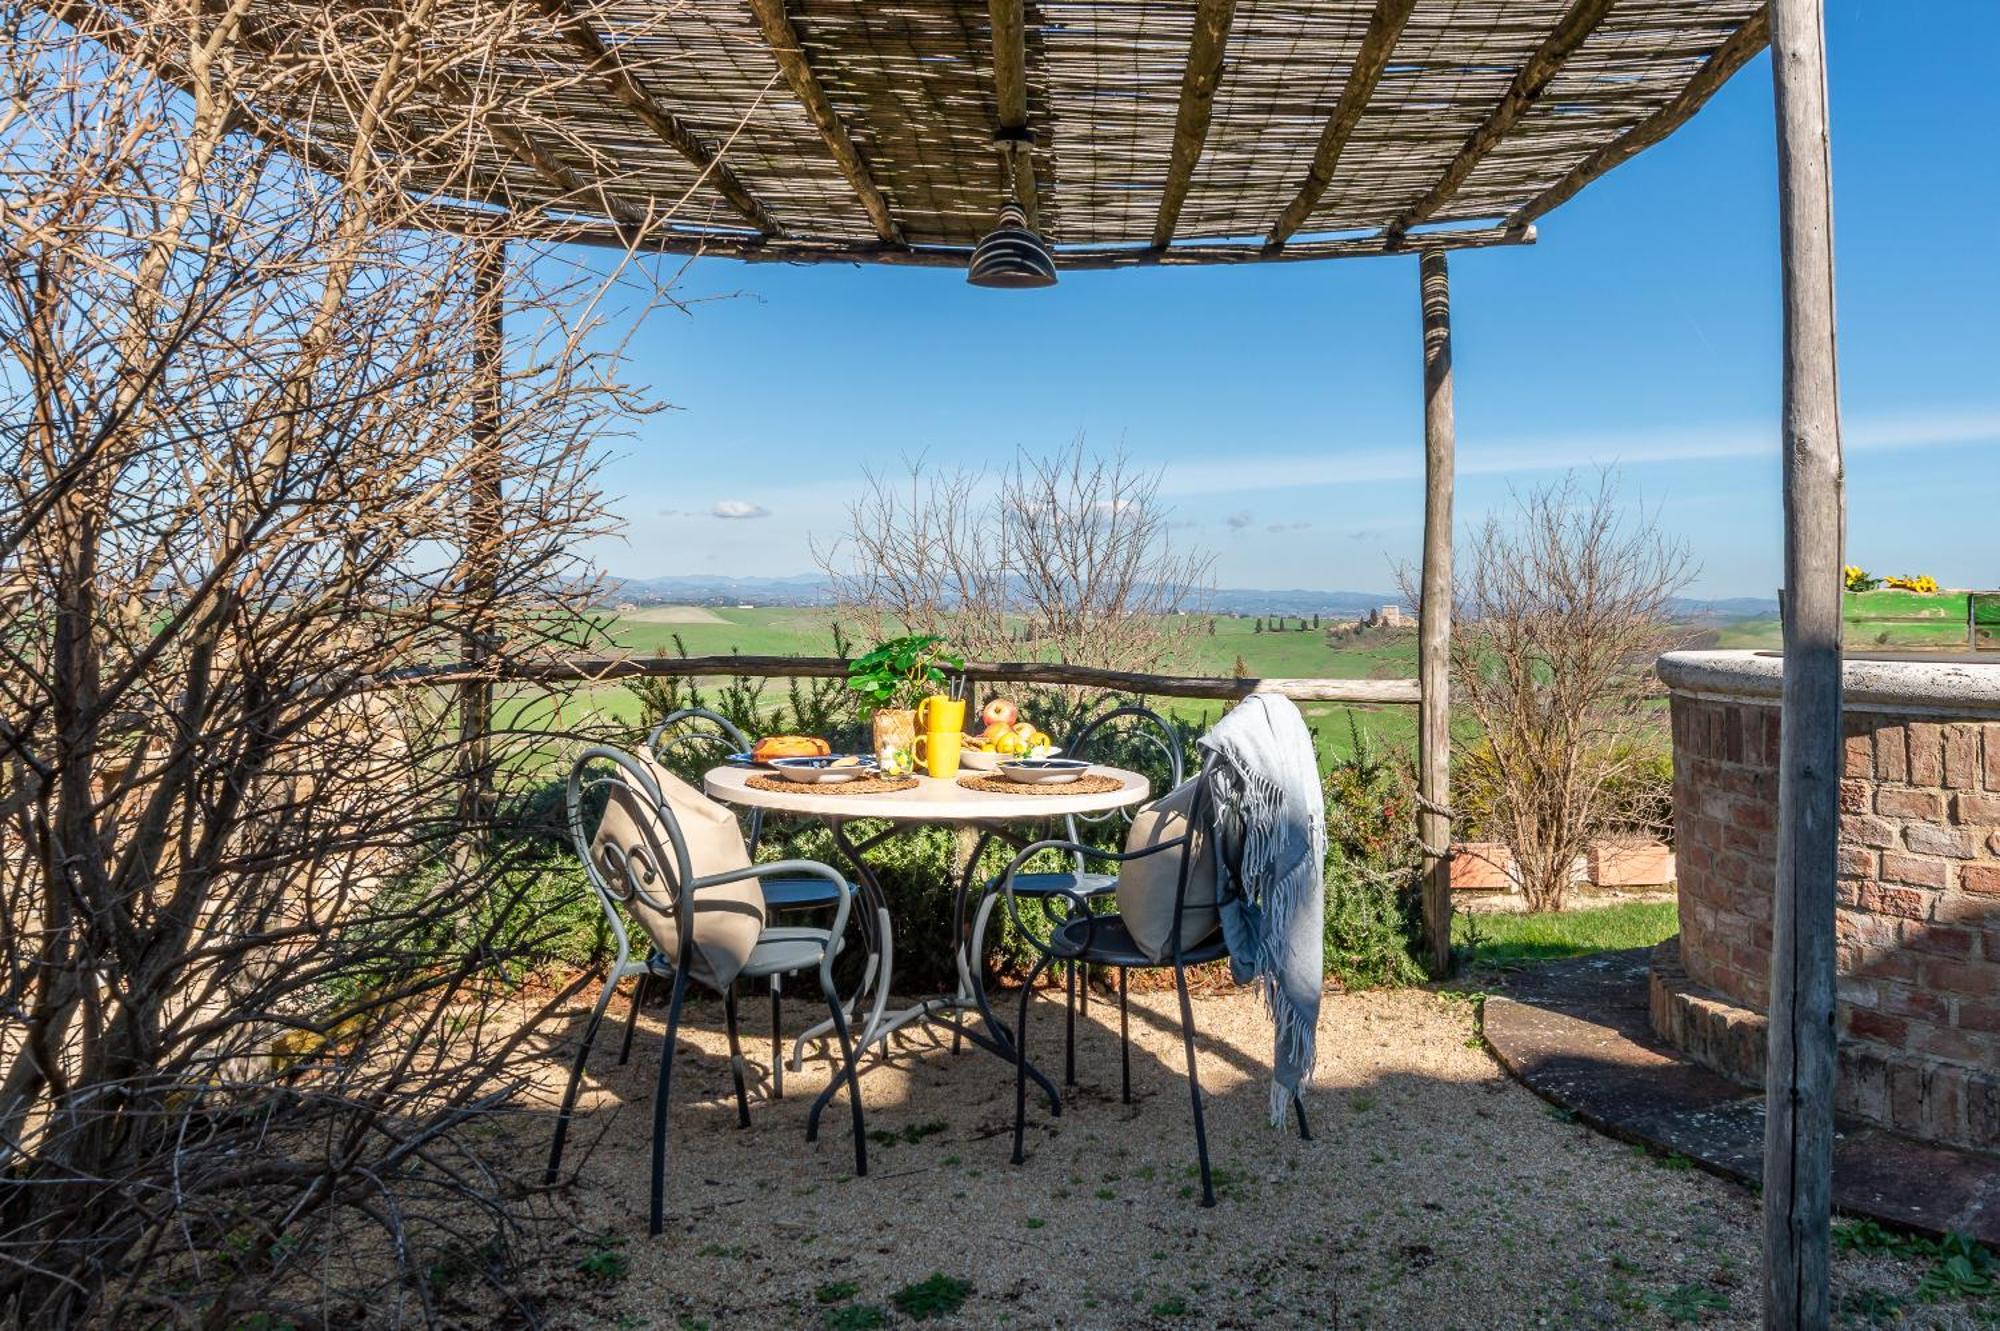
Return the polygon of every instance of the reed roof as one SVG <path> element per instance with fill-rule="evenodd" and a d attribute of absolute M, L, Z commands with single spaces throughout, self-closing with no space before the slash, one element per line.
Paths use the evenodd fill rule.
<path fill-rule="evenodd" d="M 663 246 L 772 259 L 962 264 L 1012 182 L 1066 267 L 1301 258 L 1530 240 L 1535 218 L 1682 123 L 1767 41 L 1761 0 L 799 0 L 533 0 L 548 18 L 544 38 L 516 64 L 522 95 L 538 99 L 492 151 L 478 207 L 539 205 L 578 239 L 610 238 L 637 213 L 678 205 Z M 259 0 L 260 21 L 276 45 L 307 0 Z M 555 65 L 575 73 L 551 103 L 547 70 Z M 338 114 L 320 107 L 316 134 L 339 138 Z M 494 72 L 505 107 L 508 69 Z"/>

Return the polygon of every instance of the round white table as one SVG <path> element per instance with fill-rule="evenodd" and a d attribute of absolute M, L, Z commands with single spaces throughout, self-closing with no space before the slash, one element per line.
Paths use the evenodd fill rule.
<path fill-rule="evenodd" d="M 1118 778 L 1119 789 L 1089 794 L 1039 793 L 1003 794 L 962 787 L 955 781 L 916 776 L 917 787 L 905 791 L 849 795 L 834 793 L 838 788 L 800 783 L 787 790 L 765 790 L 748 785 L 751 776 L 773 774 L 765 770 L 726 765 L 707 772 L 703 782 L 710 797 L 744 807 L 839 820 L 859 818 L 884 819 L 897 822 L 966 824 L 1039 820 L 1110 811 L 1144 802 L 1149 792 L 1149 780 L 1140 773 L 1094 765 L 1089 774 Z"/>
<path fill-rule="evenodd" d="M 854 869 L 873 925 L 870 956 L 852 1004 L 870 1003 L 855 1049 L 855 1057 L 910 1023 L 951 1014 L 954 1030 L 1011 1063 L 1016 1059 L 1011 1044 L 996 1038 L 1001 1029 L 979 1002 L 965 940 L 961 932 L 956 958 L 957 992 L 927 999 L 895 1013 L 887 1012 L 892 980 L 893 934 L 886 898 L 865 857 L 867 851 L 908 827 L 931 824 L 978 827 L 1020 846 L 1028 843 L 1003 832 L 1004 825 L 1107 813 L 1144 803 L 1150 792 L 1149 780 L 1139 773 L 1106 766 L 1091 766 L 1088 774 L 1117 778 L 1118 789 L 1084 794 L 981 791 L 960 786 L 956 781 L 917 776 L 914 789 L 876 794 L 839 794 L 829 788 L 799 782 L 794 789 L 765 789 L 749 785 L 751 776 L 772 774 L 768 770 L 731 765 L 707 771 L 703 787 L 712 798 L 743 807 L 826 821 L 838 847 Z M 845 824 L 855 820 L 886 821 L 890 826 L 856 844 L 846 835 Z M 791 1063 L 796 1071 L 806 1042 L 832 1030 L 830 1019 L 801 1033 L 794 1042 Z M 977 856 L 958 887 L 957 913 L 961 924 Z M 967 1026 L 957 1014 L 978 1008 L 990 1028 L 983 1032 Z M 809 1122 L 814 1124 L 840 1082 L 836 1077 L 816 1101 Z M 1059 1114 L 1060 1097 L 1045 1076 L 1029 1069 Z"/>

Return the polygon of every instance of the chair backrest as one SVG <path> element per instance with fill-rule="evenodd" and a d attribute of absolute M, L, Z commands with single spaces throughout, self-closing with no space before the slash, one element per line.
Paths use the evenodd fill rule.
<path fill-rule="evenodd" d="M 670 713 L 651 729 L 646 742 L 648 752 L 663 766 L 676 771 L 680 770 L 677 760 L 691 752 L 699 763 L 711 764 L 751 749 L 752 741 L 738 726 L 721 714 L 705 707 L 685 707 Z M 746 840 L 750 854 L 755 857 L 761 838 L 763 811 L 752 809 L 749 814 Z"/>
<path fill-rule="evenodd" d="M 1156 753 L 1166 764 L 1166 790 L 1180 785 L 1185 777 L 1185 756 L 1178 730 L 1169 720 L 1149 708 L 1135 704 L 1123 704 L 1088 720 L 1068 739 L 1064 751 L 1067 756 L 1097 761 L 1132 760 L 1132 755 L 1124 750 Z"/>
<path fill-rule="evenodd" d="M 1165 783 L 1154 783 L 1155 797 L 1181 785 L 1185 777 L 1185 757 L 1177 727 L 1157 712 L 1136 704 L 1122 704 L 1083 723 L 1067 741 L 1063 751 L 1065 756 L 1117 765 L 1127 765 L 1153 757 L 1164 763 Z M 1067 818 L 1067 832 L 1072 841 L 1082 841 L 1079 823 L 1097 825 L 1116 819 L 1129 822 L 1136 811 L 1129 807 L 1094 814 L 1072 815 Z M 1077 857 L 1077 872 L 1084 872 L 1084 857 Z"/>
<path fill-rule="evenodd" d="M 635 901 L 671 919 L 680 917 L 682 885 L 692 880 L 693 872 L 682 832 L 655 778 L 637 758 L 610 747 L 595 746 L 582 752 L 572 766 L 566 786 L 566 807 L 572 841 L 605 916 L 617 948 L 617 965 L 622 967 L 630 956 L 630 941 L 621 906 L 630 909 Z M 616 804 L 624 807 L 640 835 L 637 844 L 606 845 L 603 864 L 592 848 L 604 818 Z M 681 931 L 681 955 L 675 964 L 684 964 L 694 931 Z"/>

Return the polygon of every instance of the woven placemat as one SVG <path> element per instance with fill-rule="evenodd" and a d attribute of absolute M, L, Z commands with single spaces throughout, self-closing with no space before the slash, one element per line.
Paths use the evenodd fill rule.
<path fill-rule="evenodd" d="M 959 777 L 957 784 L 964 788 L 991 793 L 1011 795 L 1083 795 L 1109 793 L 1121 789 L 1124 783 L 1118 778 L 1109 776 L 1086 774 L 1074 781 L 1065 783 L 1035 784 L 1017 782 L 1002 776 L 968 775 Z"/>
<path fill-rule="evenodd" d="M 913 777 L 875 777 L 840 783 L 801 783 L 781 777 L 753 775 L 746 779 L 745 785 L 758 790 L 789 793 L 806 793 L 832 795 L 859 795 L 892 793 L 915 788 L 920 783 Z"/>

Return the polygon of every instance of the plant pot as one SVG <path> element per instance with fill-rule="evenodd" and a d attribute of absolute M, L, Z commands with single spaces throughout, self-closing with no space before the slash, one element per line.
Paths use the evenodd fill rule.
<path fill-rule="evenodd" d="M 913 748 L 916 732 L 916 712 L 912 709 L 893 709 L 885 708 L 875 712 L 873 719 L 873 751 L 880 760 L 889 748 L 907 752 Z"/>

